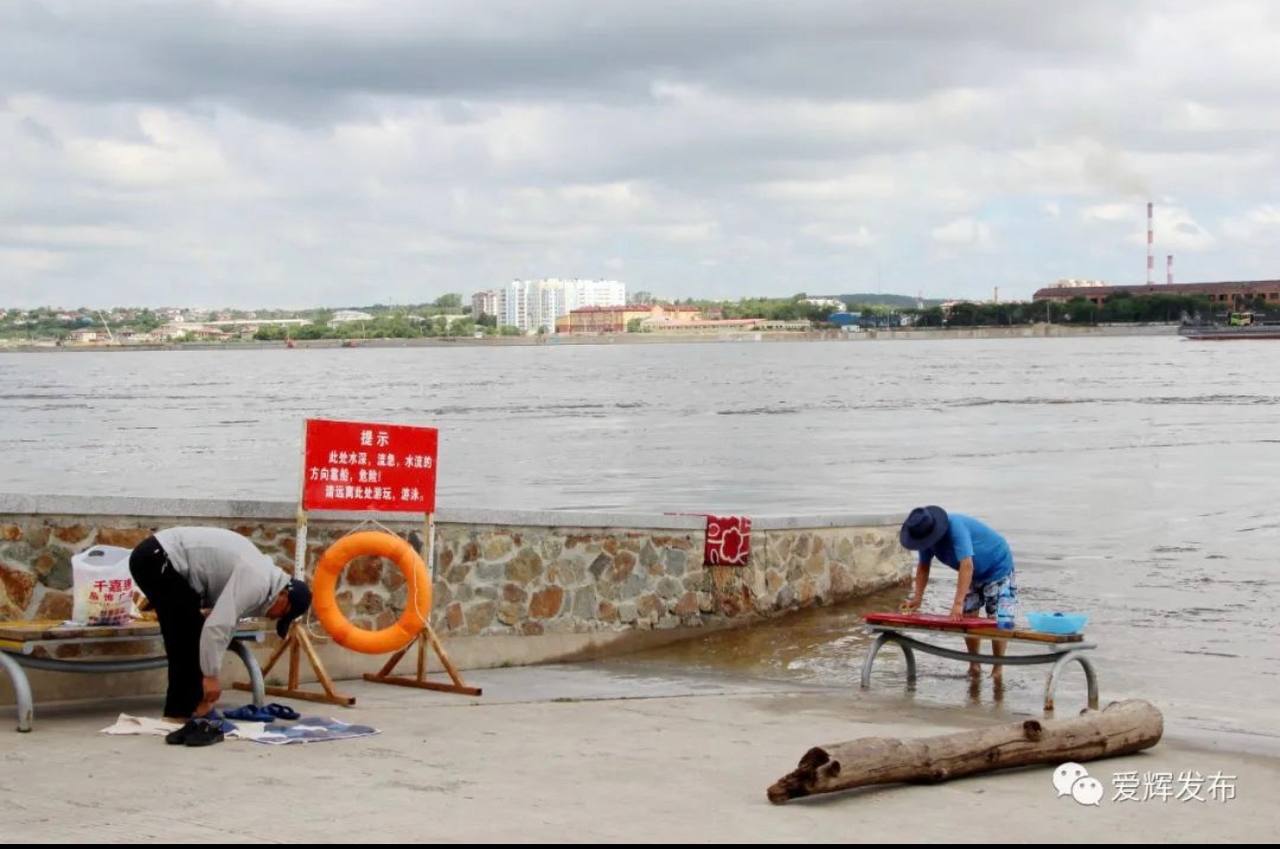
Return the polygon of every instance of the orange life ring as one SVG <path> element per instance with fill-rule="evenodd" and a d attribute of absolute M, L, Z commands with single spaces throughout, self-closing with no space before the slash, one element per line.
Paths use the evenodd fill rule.
<path fill-rule="evenodd" d="M 343 537 L 328 548 L 317 565 L 313 581 L 313 610 L 326 631 L 342 646 L 361 653 L 382 654 L 397 651 L 416 638 L 425 627 L 432 600 L 431 583 L 423 559 L 405 540 L 388 533 L 365 531 Z M 355 627 L 339 609 L 336 599 L 337 581 L 346 565 L 357 556 L 376 556 L 393 560 L 404 574 L 408 587 L 406 608 L 397 622 L 383 629 L 372 631 Z"/>

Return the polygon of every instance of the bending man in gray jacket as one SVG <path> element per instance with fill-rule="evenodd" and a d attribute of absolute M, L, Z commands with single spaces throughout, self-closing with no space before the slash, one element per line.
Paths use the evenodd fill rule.
<path fill-rule="evenodd" d="M 277 620 L 277 633 L 283 638 L 292 622 L 308 610 L 312 595 L 304 581 L 290 578 L 246 538 L 228 529 L 205 527 L 178 527 L 157 532 L 133 549 L 129 567 L 136 584 L 156 610 L 168 660 L 168 684 L 164 717 L 184 721 L 211 711 L 221 694 L 219 676 L 223 658 L 240 618 L 265 616 Z"/>

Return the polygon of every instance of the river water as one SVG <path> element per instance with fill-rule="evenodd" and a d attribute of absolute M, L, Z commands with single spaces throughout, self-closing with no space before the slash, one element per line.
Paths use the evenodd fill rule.
<path fill-rule="evenodd" d="M 0 489 L 15 492 L 292 499 L 298 486 L 301 419 L 320 416 L 430 424 L 441 429 L 441 506 L 746 513 L 902 512 L 929 502 L 980 517 L 1009 537 L 1017 561 L 1023 609 L 1087 611 L 1105 698 L 1140 695 L 1161 704 L 1175 727 L 1212 732 L 1226 730 L 1280 736 L 1274 709 L 1280 695 L 1280 571 L 1274 555 L 1280 547 L 1280 342 L 1197 343 L 1166 337 L 847 343 L 776 343 L 0 354 Z M 865 637 L 857 626 L 862 610 L 897 605 L 897 592 L 856 604 L 805 613 L 762 628 L 699 639 L 657 654 L 666 660 L 830 683 L 854 683 Z M 991 704 L 990 682 L 973 695 L 959 665 L 925 657 L 917 700 Z M 1003 707 L 1033 708 L 1044 683 L 1041 667 L 1008 671 Z M 936 569 L 926 606 L 944 611 L 954 586 L 953 572 Z M 876 688 L 900 688 L 900 664 L 889 649 Z M 1064 707 L 1084 698 L 1078 671 L 1069 673 L 1058 703 Z"/>

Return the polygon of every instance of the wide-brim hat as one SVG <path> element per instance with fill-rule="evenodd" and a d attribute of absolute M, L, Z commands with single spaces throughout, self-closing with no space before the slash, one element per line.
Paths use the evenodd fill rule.
<path fill-rule="evenodd" d="M 903 523 L 900 533 L 900 541 L 902 546 L 910 550 L 920 550 L 932 547 L 945 536 L 949 529 L 949 517 L 944 509 L 935 505 L 914 508 Z"/>

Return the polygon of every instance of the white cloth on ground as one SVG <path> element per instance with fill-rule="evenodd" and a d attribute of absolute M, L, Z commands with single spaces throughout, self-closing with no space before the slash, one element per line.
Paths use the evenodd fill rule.
<path fill-rule="evenodd" d="M 121 713 L 114 724 L 106 728 L 101 729 L 100 733 L 111 735 L 165 735 L 181 727 L 181 724 L 162 719 L 135 716 L 125 713 Z"/>
<path fill-rule="evenodd" d="M 121 713 L 114 724 L 99 731 L 109 735 L 151 735 L 162 736 L 181 728 L 183 724 L 149 717 L 142 717 Z M 268 723 L 245 721 L 226 721 L 236 727 L 226 735 L 226 739 L 239 739 L 256 740 L 262 736 L 267 727 Z"/>

